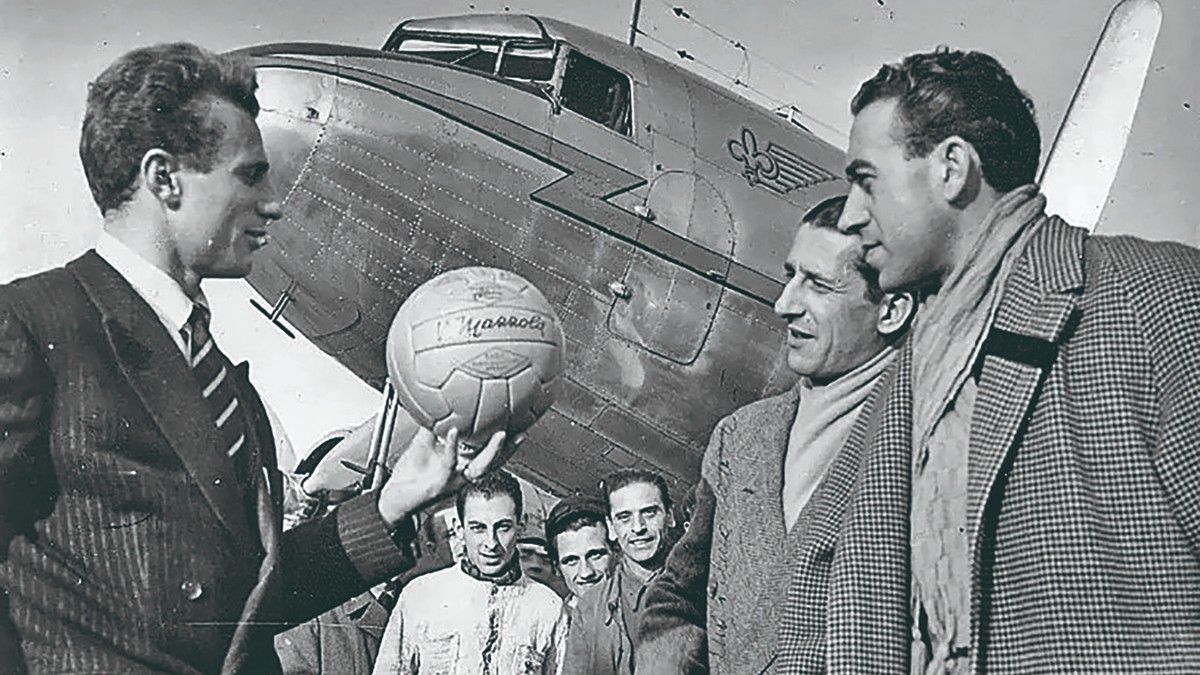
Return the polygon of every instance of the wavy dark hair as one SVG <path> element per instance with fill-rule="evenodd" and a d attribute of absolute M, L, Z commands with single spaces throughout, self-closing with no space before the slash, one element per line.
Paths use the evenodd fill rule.
<path fill-rule="evenodd" d="M 667 513 L 671 513 L 672 503 L 666 481 L 661 474 L 649 470 L 633 468 L 627 468 L 613 472 L 604 478 L 601 485 L 609 515 L 611 517 L 611 495 L 618 490 L 632 484 L 643 483 L 655 486 L 659 493 L 664 509 Z"/>
<path fill-rule="evenodd" d="M 104 70 L 89 86 L 79 152 L 92 195 L 102 214 L 119 207 L 132 197 L 142 158 L 150 149 L 159 148 L 176 156 L 183 165 L 199 171 L 211 170 L 224 130 L 209 120 L 209 110 L 214 97 L 226 99 L 256 118 L 260 107 L 254 93 L 257 86 L 253 67 L 241 58 L 215 54 L 193 44 L 180 42 L 143 47 L 126 53 Z"/>
<path fill-rule="evenodd" d="M 1035 180 L 1040 154 L 1040 138 L 1033 101 L 1017 85 L 1007 70 L 992 56 L 979 52 L 966 52 L 940 47 L 934 51 L 910 55 L 897 64 L 884 64 L 875 76 L 863 83 L 851 103 L 851 112 L 855 115 L 873 102 L 890 99 L 897 100 L 898 138 L 903 141 L 907 157 L 924 157 L 942 140 L 956 134 L 971 144 L 981 158 L 983 178 L 995 191 L 1006 192 Z"/>
<path fill-rule="evenodd" d="M 462 487 L 456 495 L 455 504 L 460 523 L 465 526 L 463 519 L 464 507 L 467 497 L 477 495 L 485 499 L 489 499 L 499 496 L 509 496 L 514 503 L 517 517 L 521 517 L 523 513 L 523 496 L 520 485 L 516 478 L 506 471 L 497 469 L 486 474 L 481 478 Z"/>
<path fill-rule="evenodd" d="M 844 210 L 847 198 L 844 194 L 824 199 L 805 213 L 801 220 L 801 224 L 827 230 L 839 231 L 838 224 Z M 879 303 L 884 299 L 885 295 L 880 286 L 878 272 L 865 263 L 859 256 L 855 262 L 855 268 L 863 277 L 866 283 L 866 299 L 873 303 Z"/>

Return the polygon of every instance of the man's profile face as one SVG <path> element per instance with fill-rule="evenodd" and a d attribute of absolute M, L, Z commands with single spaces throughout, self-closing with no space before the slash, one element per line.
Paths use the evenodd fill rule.
<path fill-rule="evenodd" d="M 847 175 L 851 186 L 839 225 L 843 231 L 857 232 L 862 238 L 863 257 L 868 264 L 879 272 L 879 284 L 885 292 L 914 287 L 943 278 L 951 264 L 953 230 L 939 197 L 937 172 L 931 169 L 931 157 L 906 159 L 904 146 L 897 132 L 896 99 L 883 99 L 866 106 L 854 117 L 847 154 Z"/>
<path fill-rule="evenodd" d="M 472 493 L 464 500 L 462 517 L 464 538 L 467 557 L 483 574 L 491 576 L 500 574 L 511 561 L 516 551 L 515 543 L 519 519 L 513 499 L 507 495 L 484 496 Z"/>
<path fill-rule="evenodd" d="M 210 123 L 223 130 L 211 171 L 201 172 L 184 165 L 176 171 L 180 189 L 179 208 L 169 211 L 168 228 L 179 264 L 202 279 L 212 277 L 244 277 L 251 271 L 251 255 L 267 243 L 266 233 L 269 223 L 280 216 L 280 207 L 275 198 L 269 175 L 269 167 L 258 126 L 248 113 L 225 99 L 213 97 L 209 114 Z"/>
<path fill-rule="evenodd" d="M 887 344 L 876 328 L 881 303 L 869 300 L 867 282 L 855 264 L 859 254 L 859 238 L 831 229 L 801 223 L 784 266 L 788 281 L 775 304 L 775 312 L 787 322 L 787 360 L 789 368 L 798 374 L 818 380 L 828 380 L 841 376 L 877 355 Z"/>
<path fill-rule="evenodd" d="M 559 533 L 555 539 L 559 568 L 570 592 L 577 597 L 582 595 L 587 589 L 599 584 L 608 577 L 611 560 L 611 551 L 608 544 L 607 529 L 602 522 Z"/>
<path fill-rule="evenodd" d="M 664 546 L 666 529 L 670 525 L 664 503 L 657 486 L 652 483 L 636 482 L 620 488 L 610 494 L 609 499 L 610 510 L 609 527 L 623 554 L 634 562 L 645 563 L 654 560 Z"/>

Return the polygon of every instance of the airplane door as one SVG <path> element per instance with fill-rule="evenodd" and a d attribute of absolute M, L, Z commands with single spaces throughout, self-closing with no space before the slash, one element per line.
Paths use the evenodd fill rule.
<path fill-rule="evenodd" d="M 606 324 L 610 332 L 659 356 L 684 365 L 694 362 L 702 349 L 725 291 L 722 282 L 729 271 L 735 237 L 731 213 L 722 196 L 708 180 L 691 172 L 673 171 L 660 174 L 650 185 L 645 202 L 648 215 L 639 235 L 639 247 L 635 249 L 626 267 L 624 278 L 613 287 L 614 298 Z"/>

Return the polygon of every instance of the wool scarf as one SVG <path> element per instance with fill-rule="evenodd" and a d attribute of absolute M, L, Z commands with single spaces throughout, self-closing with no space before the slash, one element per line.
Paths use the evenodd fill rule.
<path fill-rule="evenodd" d="M 1003 287 L 1026 244 L 1047 218 L 1044 214 L 1046 200 L 1035 185 L 1030 184 L 1016 189 L 1004 195 L 992 207 L 967 250 L 967 255 L 949 275 L 939 290 L 919 313 L 913 336 L 913 447 L 918 456 L 924 452 L 933 430 L 971 372 L 997 308 Z"/>

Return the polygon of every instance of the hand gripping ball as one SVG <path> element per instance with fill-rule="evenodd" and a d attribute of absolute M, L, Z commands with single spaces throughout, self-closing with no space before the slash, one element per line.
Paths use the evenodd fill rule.
<path fill-rule="evenodd" d="M 560 320 L 541 292 L 525 279 L 507 270 L 469 266 L 444 273 L 419 286 L 399 308 L 391 325 L 386 346 L 387 371 L 400 403 L 419 423 L 442 437 L 452 428 L 458 428 L 461 439 L 469 445 L 480 447 L 499 429 L 515 434 L 531 426 L 550 406 L 553 400 L 551 386 L 561 372 L 564 344 Z"/>

